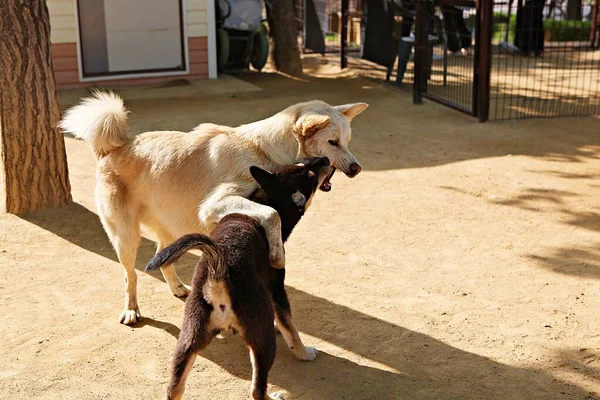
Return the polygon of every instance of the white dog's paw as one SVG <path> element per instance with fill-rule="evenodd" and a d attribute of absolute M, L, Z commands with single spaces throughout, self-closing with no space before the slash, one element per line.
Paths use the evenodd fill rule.
<path fill-rule="evenodd" d="M 295 352 L 296 357 L 300 360 L 303 361 L 311 361 L 315 359 L 318 353 L 315 347 L 305 347 L 303 351 Z"/>
<path fill-rule="evenodd" d="M 275 400 L 285 400 L 285 398 L 283 394 L 279 392 L 276 392 L 268 395 L 268 399 Z"/>
<path fill-rule="evenodd" d="M 124 309 L 122 313 L 120 315 L 120 323 L 127 325 L 131 325 L 137 323 L 141 318 L 141 316 L 138 308 L 134 309 Z"/>
<path fill-rule="evenodd" d="M 179 298 L 183 298 L 188 296 L 191 290 L 191 286 L 187 285 L 186 285 L 182 283 L 174 288 L 171 288 L 172 292 L 174 296 Z"/>
<path fill-rule="evenodd" d="M 277 244 L 271 245 L 269 257 L 270 264 L 273 268 L 280 269 L 285 268 L 285 252 L 283 244 L 281 242 Z"/>

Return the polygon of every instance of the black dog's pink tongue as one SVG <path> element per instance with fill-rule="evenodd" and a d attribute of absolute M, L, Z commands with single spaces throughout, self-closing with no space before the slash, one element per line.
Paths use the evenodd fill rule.
<path fill-rule="evenodd" d="M 332 166 L 331 171 L 326 177 L 322 183 L 320 187 L 321 190 L 327 192 L 329 192 L 332 188 L 331 179 L 336 169 L 337 168 L 333 167 Z"/>

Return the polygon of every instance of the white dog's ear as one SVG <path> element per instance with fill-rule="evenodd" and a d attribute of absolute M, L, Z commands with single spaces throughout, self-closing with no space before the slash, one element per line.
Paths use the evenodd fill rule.
<path fill-rule="evenodd" d="M 295 127 L 296 132 L 301 136 L 306 139 L 312 136 L 329 125 L 331 121 L 330 117 L 326 115 L 314 114 L 307 114 L 300 117 L 296 123 Z"/>
<path fill-rule="evenodd" d="M 353 103 L 344 105 L 334 106 L 335 109 L 351 120 L 355 117 L 361 113 L 368 107 L 368 103 Z"/>

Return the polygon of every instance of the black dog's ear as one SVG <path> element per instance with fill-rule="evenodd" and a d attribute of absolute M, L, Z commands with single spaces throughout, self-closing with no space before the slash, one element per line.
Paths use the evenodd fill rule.
<path fill-rule="evenodd" d="M 278 181 L 274 174 L 267 171 L 256 166 L 250 166 L 250 174 L 258 183 L 265 191 L 277 185 Z"/>

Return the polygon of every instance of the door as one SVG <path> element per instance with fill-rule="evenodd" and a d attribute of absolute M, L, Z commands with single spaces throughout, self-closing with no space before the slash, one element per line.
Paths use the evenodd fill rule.
<path fill-rule="evenodd" d="M 133 75 L 181 73 L 186 71 L 181 0 L 78 0 L 78 9 L 81 61 L 83 78 L 91 78 L 112 77 L 124 75 Z"/>

